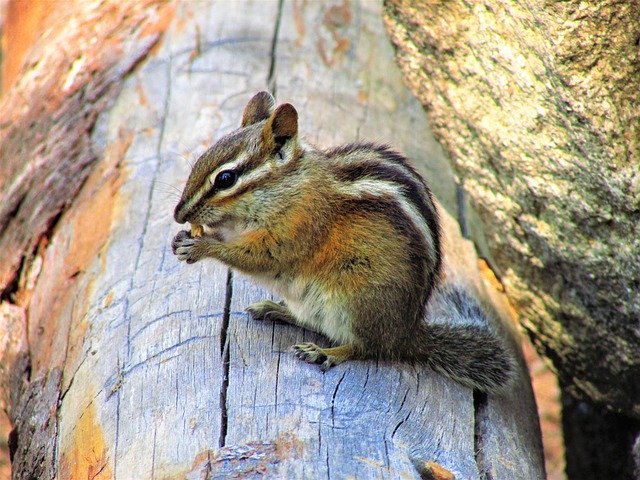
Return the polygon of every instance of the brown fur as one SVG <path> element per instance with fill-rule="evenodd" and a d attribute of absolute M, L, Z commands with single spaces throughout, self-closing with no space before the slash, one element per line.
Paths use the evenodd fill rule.
<path fill-rule="evenodd" d="M 243 127 L 254 124 L 260 121 L 265 120 L 269 117 L 275 105 L 273 97 L 267 92 L 259 92 L 249 101 L 244 110 L 241 125 Z"/>

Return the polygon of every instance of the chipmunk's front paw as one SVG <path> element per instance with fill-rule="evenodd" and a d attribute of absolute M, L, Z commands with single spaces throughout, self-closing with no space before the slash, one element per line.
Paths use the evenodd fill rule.
<path fill-rule="evenodd" d="M 293 346 L 294 353 L 299 358 L 309 363 L 314 363 L 319 365 L 320 369 L 324 372 L 333 366 L 339 363 L 335 357 L 331 355 L 327 355 L 325 350 L 313 343 L 301 343 Z"/>
<path fill-rule="evenodd" d="M 292 316 L 288 309 L 284 303 L 277 303 L 270 300 L 264 300 L 248 306 L 245 310 L 255 320 L 260 320 L 283 321 L 288 323 L 292 323 Z"/>
<path fill-rule="evenodd" d="M 177 233 L 172 242 L 172 250 L 179 260 L 184 261 L 190 264 L 194 263 L 202 258 L 198 244 L 202 241 L 202 237 L 192 237 L 190 232 L 184 230 Z"/>

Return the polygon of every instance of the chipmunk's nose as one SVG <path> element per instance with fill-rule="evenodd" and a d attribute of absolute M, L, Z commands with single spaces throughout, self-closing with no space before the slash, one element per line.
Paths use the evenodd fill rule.
<path fill-rule="evenodd" d="M 176 222 L 180 224 L 184 224 L 186 221 L 186 209 L 184 209 L 185 204 L 185 200 L 180 200 L 178 204 L 176 206 L 174 212 L 174 218 Z"/>

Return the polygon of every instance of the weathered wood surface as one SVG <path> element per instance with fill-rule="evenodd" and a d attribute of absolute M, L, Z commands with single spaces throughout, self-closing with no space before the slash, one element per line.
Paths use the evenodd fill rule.
<path fill-rule="evenodd" d="M 92 140 L 103 153 L 98 166 L 62 219 L 42 255 L 42 263 L 28 309 L 33 319 L 54 314 L 65 318 L 70 330 L 29 332 L 33 381 L 48 372 L 39 359 L 37 336 L 50 339 L 50 350 L 64 359 L 55 429 L 55 449 L 48 455 L 59 478 L 228 478 L 232 473 L 287 478 L 420 478 L 418 469 L 432 461 L 461 478 L 544 478 L 540 438 L 531 390 L 524 365 L 514 389 L 502 397 L 481 396 L 432 372 L 409 365 L 353 361 L 324 372 L 293 357 L 288 348 L 297 341 L 327 341 L 294 326 L 250 321 L 242 308 L 269 294 L 215 262 L 182 265 L 171 255 L 170 240 L 179 227 L 171 220 L 176 187 L 181 188 L 190 168 L 189 161 L 222 134 L 238 126 L 243 104 L 257 90 L 269 88 L 298 107 L 302 134 L 322 146 L 363 138 L 390 143 L 407 153 L 429 179 L 448 210 L 456 212 L 453 177 L 428 130 L 422 109 L 402 85 L 382 24 L 378 3 L 188 2 L 178 4 L 172 24 L 151 56 L 128 78 L 113 107 L 98 119 Z M 478 275 L 472 244 L 462 239 L 456 222 L 445 216 L 450 275 L 463 278 L 485 295 L 491 295 Z M 79 256 L 87 259 L 81 270 L 69 270 Z M 69 288 L 59 280 L 67 274 L 77 279 Z M 497 296 L 494 303 L 506 318 L 504 301 Z"/>

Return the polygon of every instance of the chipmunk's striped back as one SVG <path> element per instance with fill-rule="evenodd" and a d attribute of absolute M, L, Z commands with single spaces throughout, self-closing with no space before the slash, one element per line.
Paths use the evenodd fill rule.
<path fill-rule="evenodd" d="M 422 178 L 403 156 L 386 146 L 367 143 L 353 143 L 323 152 L 301 145 L 296 147 L 267 144 L 259 133 L 264 127 L 264 121 L 234 132 L 216 143 L 213 149 L 202 156 L 193 168 L 184 199 L 176 208 L 176 217 L 178 221 L 189 216 L 193 221 L 216 229 L 240 208 L 258 209 L 244 204 L 242 196 L 260 191 L 260 196 L 268 196 L 270 191 L 278 193 L 268 198 L 272 210 L 287 209 L 285 188 L 298 192 L 304 191 L 299 183 L 307 177 L 310 171 L 315 171 L 316 181 L 320 183 L 319 175 L 333 175 L 332 195 L 339 194 L 343 197 L 342 210 L 376 211 L 384 215 L 400 234 L 408 239 L 414 273 L 413 282 L 422 290 L 420 298 L 426 302 L 437 282 L 441 267 L 440 229 L 437 211 L 430 190 Z M 222 172 L 233 172 L 235 179 L 232 186 L 222 189 L 218 188 L 216 182 Z"/>
<path fill-rule="evenodd" d="M 430 190 L 423 179 L 404 157 L 387 146 L 368 143 L 354 143 L 332 149 L 325 152 L 332 165 L 332 170 L 337 178 L 343 185 L 342 192 L 346 195 L 354 196 L 370 204 L 366 208 L 379 210 L 387 213 L 390 220 L 400 233 L 411 238 L 412 254 L 416 271 L 416 283 L 425 287 L 425 301 L 437 282 L 441 267 L 441 252 L 440 229 L 437 210 Z"/>

